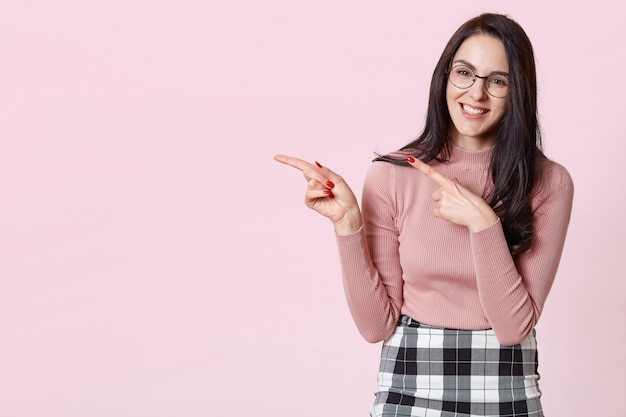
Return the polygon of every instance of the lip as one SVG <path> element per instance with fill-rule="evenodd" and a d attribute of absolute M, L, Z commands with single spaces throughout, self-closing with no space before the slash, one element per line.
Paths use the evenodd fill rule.
<path fill-rule="evenodd" d="M 471 105 L 466 103 L 459 103 L 460 109 L 461 109 L 461 113 L 466 117 L 472 119 L 480 119 L 485 117 L 490 111 L 490 110 L 482 107 L 476 106 Z M 479 110 L 484 112 L 482 113 L 475 114 L 469 113 L 464 109 L 464 108 L 464 106 L 474 109 Z"/>

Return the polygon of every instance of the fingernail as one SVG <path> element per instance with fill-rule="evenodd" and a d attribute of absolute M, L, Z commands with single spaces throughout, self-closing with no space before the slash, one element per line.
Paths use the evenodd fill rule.
<path fill-rule="evenodd" d="M 408 162 L 410 163 L 414 163 L 415 161 L 415 159 L 411 156 L 410 155 L 407 159 Z"/>
<path fill-rule="evenodd" d="M 332 188 L 334 188 L 334 184 L 333 182 L 329 180 L 329 181 L 326 182 L 327 187 Z"/>
<path fill-rule="evenodd" d="M 332 191 L 328 190 L 324 190 L 324 194 L 328 195 L 330 198 L 334 198 L 334 193 L 333 195 Z"/>
<path fill-rule="evenodd" d="M 320 168 L 322 168 L 322 166 L 319 162 L 315 161 L 316 166 Z"/>

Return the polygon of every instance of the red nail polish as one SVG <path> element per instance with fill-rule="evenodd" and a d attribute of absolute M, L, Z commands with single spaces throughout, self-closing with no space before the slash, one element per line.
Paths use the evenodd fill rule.
<path fill-rule="evenodd" d="M 324 190 L 324 194 L 328 195 L 330 198 L 334 198 L 334 193 L 333 195 L 332 191 L 328 190 Z"/>
<path fill-rule="evenodd" d="M 329 188 L 334 188 L 334 183 L 330 181 L 327 181 L 326 184 Z"/>
<path fill-rule="evenodd" d="M 407 159 L 408 162 L 410 163 L 414 163 L 415 161 L 415 159 L 411 156 L 410 155 Z"/>
<path fill-rule="evenodd" d="M 315 163 L 318 168 L 322 168 L 322 166 L 319 162 L 315 161 Z"/>

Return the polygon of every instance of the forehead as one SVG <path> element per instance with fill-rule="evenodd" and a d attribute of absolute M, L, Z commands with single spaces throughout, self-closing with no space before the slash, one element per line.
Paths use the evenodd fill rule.
<path fill-rule="evenodd" d="M 508 72 L 508 62 L 506 56 L 506 52 L 503 43 L 495 37 L 482 34 L 478 34 L 467 38 L 460 46 L 454 56 L 453 63 L 463 61 L 470 64 L 478 70 L 487 72 L 500 71 Z"/>

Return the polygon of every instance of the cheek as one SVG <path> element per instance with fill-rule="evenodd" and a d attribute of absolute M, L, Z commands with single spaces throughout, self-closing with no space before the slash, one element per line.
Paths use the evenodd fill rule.
<path fill-rule="evenodd" d="M 505 116 L 507 112 L 507 106 L 505 102 L 503 105 L 499 106 L 498 111 L 499 116 L 497 121 L 498 123 L 502 121 Z"/>

